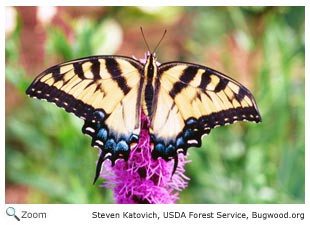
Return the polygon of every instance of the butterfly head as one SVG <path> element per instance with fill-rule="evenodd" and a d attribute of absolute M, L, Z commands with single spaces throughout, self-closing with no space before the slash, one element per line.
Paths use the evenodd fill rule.
<path fill-rule="evenodd" d="M 155 52 L 151 53 L 149 50 L 146 54 L 145 52 L 145 58 L 148 59 L 146 58 L 151 57 L 156 58 L 156 53 Z"/>
<path fill-rule="evenodd" d="M 150 58 L 152 58 L 152 60 L 155 64 L 157 61 L 156 53 L 155 52 L 151 53 L 148 51 L 146 57 L 146 61 Z"/>

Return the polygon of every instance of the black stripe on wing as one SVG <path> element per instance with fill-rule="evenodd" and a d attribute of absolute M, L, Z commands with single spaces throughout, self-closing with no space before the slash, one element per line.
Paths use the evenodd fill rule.
<path fill-rule="evenodd" d="M 125 96 L 130 90 L 130 86 L 129 88 L 126 82 L 126 80 L 123 76 L 122 78 L 122 72 L 119 64 L 116 59 L 112 58 L 107 58 L 106 61 L 106 66 L 108 71 L 111 75 L 112 79 L 116 81 L 120 89 L 123 91 L 123 92 Z"/>

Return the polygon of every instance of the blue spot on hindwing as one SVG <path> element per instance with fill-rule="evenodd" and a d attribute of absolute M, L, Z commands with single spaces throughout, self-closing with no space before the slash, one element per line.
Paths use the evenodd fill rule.
<path fill-rule="evenodd" d="M 129 146 L 127 142 L 123 140 L 122 140 L 118 142 L 116 146 L 116 151 L 119 152 L 125 152 L 129 151 Z"/>
<path fill-rule="evenodd" d="M 186 122 L 186 126 L 190 127 L 193 126 L 197 125 L 197 119 L 193 118 L 189 118 Z"/>
<path fill-rule="evenodd" d="M 184 139 L 187 140 L 192 139 L 194 135 L 194 132 L 190 129 L 186 129 L 183 134 Z"/>
<path fill-rule="evenodd" d="M 166 160 L 168 160 L 175 155 L 176 151 L 176 147 L 175 144 L 168 144 L 167 146 L 161 141 L 156 143 L 154 148 L 152 152 L 152 156 L 154 159 L 158 159 L 156 158 L 161 157 L 165 159 Z"/>
<path fill-rule="evenodd" d="M 113 152 L 114 148 L 115 150 L 116 144 L 116 143 L 114 139 L 110 138 L 111 139 L 107 140 L 104 146 L 104 149 L 108 151 L 109 152 Z"/>
<path fill-rule="evenodd" d="M 176 142 L 176 146 L 177 150 L 179 148 L 184 148 L 186 143 L 184 140 L 185 139 L 181 136 L 177 138 Z"/>
<path fill-rule="evenodd" d="M 104 121 L 106 116 L 106 114 L 101 110 L 97 110 L 93 113 L 95 121 Z"/>
<path fill-rule="evenodd" d="M 165 153 L 170 156 L 173 156 L 176 151 L 176 149 L 174 145 L 173 144 L 169 144 L 166 148 L 166 149 Z"/>
<path fill-rule="evenodd" d="M 108 137 L 108 133 L 107 129 L 104 128 L 100 128 L 98 131 L 97 136 L 97 138 L 103 141 L 104 143 L 106 141 Z"/>
<path fill-rule="evenodd" d="M 158 143 L 155 145 L 155 149 L 154 150 L 160 153 L 164 154 L 165 152 L 165 148 L 164 144 L 160 143 Z"/>

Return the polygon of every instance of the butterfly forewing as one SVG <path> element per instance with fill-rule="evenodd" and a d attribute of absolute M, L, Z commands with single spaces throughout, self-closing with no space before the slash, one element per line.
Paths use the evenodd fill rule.
<path fill-rule="evenodd" d="M 73 113 L 77 116 L 87 120 L 94 120 L 93 111 L 97 109 L 103 109 L 106 115 L 110 114 L 122 99 L 131 89 L 139 84 L 140 76 L 140 71 L 143 67 L 140 63 L 130 58 L 123 57 L 101 56 L 94 56 L 92 57 L 70 61 L 50 68 L 43 72 L 35 79 L 26 92 L 29 96 L 34 97 L 52 102 L 68 111 Z"/>

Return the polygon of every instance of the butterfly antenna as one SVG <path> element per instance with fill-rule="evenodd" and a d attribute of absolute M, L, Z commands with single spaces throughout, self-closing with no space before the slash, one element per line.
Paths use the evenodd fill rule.
<path fill-rule="evenodd" d="M 149 52 L 151 52 L 148 44 L 145 37 L 142 27 L 140 27 L 141 32 L 147 48 Z M 157 49 L 164 37 L 167 31 L 168 30 L 165 30 L 160 40 L 156 46 L 153 52 L 152 51 L 152 55 Z"/>
<path fill-rule="evenodd" d="M 168 30 L 165 30 L 160 40 L 156 46 L 153 52 L 153 53 L 156 52 L 157 49 L 164 37 L 167 31 Z"/>
<path fill-rule="evenodd" d="M 150 49 L 145 37 L 142 27 L 140 25 L 140 28 L 144 41 L 149 52 L 150 52 Z"/>

